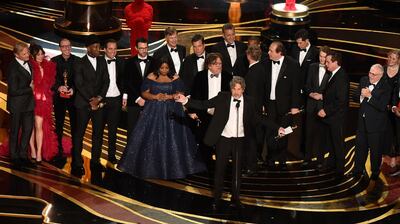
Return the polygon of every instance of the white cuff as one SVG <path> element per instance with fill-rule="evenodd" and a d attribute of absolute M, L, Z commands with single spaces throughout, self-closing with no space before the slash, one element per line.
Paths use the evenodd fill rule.
<path fill-rule="evenodd" d="M 182 104 L 182 105 L 186 105 L 188 103 L 189 99 L 187 96 L 185 100 Z"/>
<path fill-rule="evenodd" d="M 125 100 L 129 99 L 128 98 L 128 94 L 126 93 L 124 93 L 122 98 Z"/>
<path fill-rule="evenodd" d="M 143 98 L 139 97 L 135 100 L 135 104 L 136 103 L 141 99 Z"/>

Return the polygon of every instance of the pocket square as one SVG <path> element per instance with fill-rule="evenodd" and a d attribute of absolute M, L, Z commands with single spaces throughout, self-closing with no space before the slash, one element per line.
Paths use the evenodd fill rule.
<path fill-rule="evenodd" d="M 284 79 L 288 78 L 286 77 L 288 76 L 283 76 Z"/>

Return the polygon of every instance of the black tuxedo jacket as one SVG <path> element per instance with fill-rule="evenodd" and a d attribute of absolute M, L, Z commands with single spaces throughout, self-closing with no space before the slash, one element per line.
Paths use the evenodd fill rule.
<path fill-rule="evenodd" d="M 104 98 L 107 92 L 109 85 L 109 76 L 107 67 L 106 62 L 103 55 L 98 57 L 97 56 L 96 71 L 93 67 L 88 58 L 88 55 L 86 55 L 77 61 L 74 68 L 74 79 L 76 90 L 76 94 L 74 103 L 76 108 L 80 108 L 89 107 L 89 100 L 93 97 L 100 96 Z"/>
<path fill-rule="evenodd" d="M 289 112 L 291 108 L 300 108 L 300 88 L 298 76 L 300 71 L 299 63 L 293 59 L 287 56 L 285 56 L 279 73 L 276 85 L 275 91 L 277 107 L 277 112 L 280 116 L 284 115 Z M 266 94 L 266 98 L 267 102 L 270 99 L 272 71 L 272 61 L 268 60 L 264 62 L 266 73 L 266 88 L 265 86 Z"/>
<path fill-rule="evenodd" d="M 311 64 L 308 70 L 307 80 L 305 88 L 305 94 L 307 95 L 307 99 L 306 110 L 307 112 L 316 114 L 318 112 L 317 110 L 321 108 L 323 104 L 323 100 L 316 100 L 308 96 L 310 93 L 314 92 L 322 94 L 324 92 L 325 88 L 330 76 L 328 72 L 325 73 L 322 80 L 321 85 L 319 83 L 319 63 L 315 63 Z"/>
<path fill-rule="evenodd" d="M 167 45 L 164 45 L 164 46 L 160 48 L 154 52 L 153 57 L 156 60 L 160 60 L 161 58 L 166 56 L 170 58 L 171 62 L 173 62 L 171 55 L 168 49 Z M 183 59 L 185 58 L 186 54 L 186 49 L 185 47 L 181 45 L 177 45 L 178 53 L 181 63 L 181 67 L 182 65 Z M 172 68 L 176 74 L 175 68 L 173 66 Z"/>
<path fill-rule="evenodd" d="M 255 99 L 256 104 L 256 108 L 258 112 L 262 112 L 262 108 L 264 104 L 266 94 L 265 90 L 266 86 L 266 75 L 265 66 L 261 63 L 263 62 L 258 62 L 250 67 L 245 77 L 246 86 L 245 91 L 246 94 L 254 99 Z"/>
<path fill-rule="evenodd" d="M 241 42 L 237 41 L 235 41 L 235 46 L 237 57 L 237 58 L 233 67 L 232 65 L 228 51 L 224 41 L 220 41 L 222 42 L 218 42 L 212 49 L 212 52 L 217 52 L 221 54 L 222 56 L 222 69 L 226 72 L 234 76 L 240 76 L 244 77 L 247 72 L 248 62 L 247 62 L 246 53 L 247 45 Z M 247 63 L 247 67 L 246 68 L 246 63 Z"/>
<path fill-rule="evenodd" d="M 365 127 L 367 132 L 381 132 L 385 131 L 387 123 L 388 123 L 387 106 L 390 99 L 391 90 L 389 84 L 382 78 L 376 85 L 371 93 L 372 95 L 370 99 L 368 100 L 365 98 L 360 104 L 358 123 L 359 125 L 365 121 Z M 358 99 L 360 99 L 361 89 L 369 86 L 370 85 L 368 76 L 361 78 L 359 87 L 357 93 Z"/>
<path fill-rule="evenodd" d="M 197 100 L 208 100 L 209 98 L 208 93 L 209 89 L 208 80 L 208 69 L 207 69 L 198 73 L 195 78 L 191 90 L 191 98 Z M 230 82 L 232 78 L 232 77 L 229 73 L 223 72 L 221 74 L 221 91 L 230 91 L 229 81 Z M 208 116 L 206 110 L 195 110 L 192 112 L 196 112 L 200 119 L 200 120 L 204 120 L 205 117 Z"/>
<path fill-rule="evenodd" d="M 73 68 L 76 61 L 80 59 L 80 58 L 76 56 L 71 54 L 67 62 L 61 55 L 60 55 L 53 57 L 51 60 L 56 63 L 56 75 L 55 82 L 53 87 L 53 91 L 58 95 L 58 91 L 57 93 L 59 87 L 65 85 L 63 74 L 65 70 L 68 74 L 67 79 L 67 83 L 68 87 L 74 89 L 74 93 L 73 97 L 75 95 L 74 74 Z"/>
<path fill-rule="evenodd" d="M 186 88 L 186 92 L 189 93 L 190 93 L 193 82 L 195 77 L 199 71 L 198 72 L 197 61 L 197 57 L 195 53 L 188 55 L 184 60 L 182 65 L 181 66 L 180 73 L 179 75 L 182 80 L 184 83 Z"/>
<path fill-rule="evenodd" d="M 118 89 L 119 90 L 121 94 L 120 96 L 122 97 L 122 95 L 124 88 L 124 79 L 125 61 L 124 59 L 120 57 L 116 57 L 116 61 L 110 63 L 116 63 L 116 82 Z M 107 66 L 107 61 L 105 57 L 102 59 L 106 61 L 106 66 Z M 107 71 L 108 71 L 107 67 L 106 67 Z"/>
<path fill-rule="evenodd" d="M 323 94 L 323 108 L 327 116 L 322 120 L 326 123 L 334 125 L 341 125 L 344 120 L 345 114 L 348 108 L 349 86 L 349 81 L 346 73 L 342 67 L 331 78 L 326 85 L 325 91 Z"/>
<path fill-rule="evenodd" d="M 232 101 L 230 92 L 220 92 L 217 96 L 209 100 L 203 101 L 196 100 L 190 99 L 185 106 L 204 110 L 208 108 L 215 108 L 215 111 L 204 138 L 204 143 L 209 146 L 215 145 L 219 140 L 229 118 L 230 106 Z M 255 108 L 255 104 L 251 97 L 244 96 L 244 103 L 240 106 L 244 105 L 243 115 L 243 119 L 244 133 L 246 140 L 254 140 L 255 135 L 255 127 L 261 123 L 266 126 L 275 129 L 277 132 L 278 126 L 264 117 L 257 113 Z"/>
<path fill-rule="evenodd" d="M 33 91 L 30 85 L 32 81 L 32 70 L 31 66 L 28 61 L 30 71 L 31 69 L 31 74 L 14 58 L 10 63 L 8 68 L 7 77 L 8 92 L 7 93 L 7 110 L 11 113 L 17 113 L 22 112 L 33 111 L 34 107 L 34 102 Z"/>
<path fill-rule="evenodd" d="M 300 65 L 301 79 L 303 83 L 302 84 L 301 88 L 303 89 L 305 84 L 306 84 L 308 71 L 310 65 L 313 63 L 319 62 L 319 49 L 313 45 L 312 44 L 307 52 L 302 64 Z M 299 62 L 300 52 L 300 48 L 296 45 L 295 47 L 294 45 L 292 52 L 291 51 L 291 56 L 298 62 Z"/>
<path fill-rule="evenodd" d="M 138 55 L 135 56 L 128 59 L 127 60 L 125 64 L 124 87 L 124 93 L 128 94 L 128 98 L 127 105 L 129 106 L 133 106 L 137 105 L 135 102 L 136 99 L 141 96 L 141 86 L 143 81 L 147 76 L 149 74 L 154 71 L 154 61 L 153 57 L 149 56 L 148 55 L 145 70 L 143 75 L 142 73 L 138 59 Z"/>

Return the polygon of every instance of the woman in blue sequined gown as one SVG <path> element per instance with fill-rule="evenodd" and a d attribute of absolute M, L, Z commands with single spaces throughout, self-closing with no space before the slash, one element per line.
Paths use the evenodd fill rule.
<path fill-rule="evenodd" d="M 189 174 L 205 171 L 206 168 L 197 155 L 197 146 L 194 137 L 186 124 L 186 120 L 182 105 L 174 101 L 174 94 L 180 92 L 184 92 L 184 85 L 177 75 L 171 74 L 170 70 L 171 64 L 167 58 L 162 58 L 159 62 L 156 71 L 148 76 L 142 84 L 142 97 L 146 100 L 144 108 L 134 129 L 131 134 L 130 139 L 117 166 L 122 171 L 140 178 L 173 179 L 185 178 Z"/>

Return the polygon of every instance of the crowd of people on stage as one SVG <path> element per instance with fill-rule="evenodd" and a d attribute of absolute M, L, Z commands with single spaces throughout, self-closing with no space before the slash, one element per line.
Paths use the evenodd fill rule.
<path fill-rule="evenodd" d="M 339 178 L 345 176 L 345 164 L 344 125 L 349 103 L 349 79 L 343 66 L 341 54 L 325 46 L 317 47 L 312 44 L 309 32 L 303 28 L 295 34 L 296 44 L 287 52 L 284 43 L 274 40 L 265 52 L 258 37 L 250 37 L 247 44 L 236 40 L 234 25 L 228 23 L 222 26 L 222 40 L 206 51 L 204 36 L 195 34 L 191 40 L 193 53 L 186 56 L 186 47 L 179 44 L 177 30 L 171 26 L 165 29 L 165 45 L 155 51 L 152 58 L 148 53 L 148 40 L 142 37 L 137 38 L 135 44 L 137 55 L 127 59 L 117 57 L 117 41 L 110 39 L 104 42 L 104 55 L 100 55 L 100 41 L 96 35 L 87 36 L 86 42 L 87 54 L 81 58 L 71 54 L 71 42 L 65 38 L 59 41 L 60 55 L 47 61 L 43 47 L 33 44 L 17 43 L 14 48 L 15 59 L 9 64 L 7 109 L 11 112 L 9 147 L 12 164 L 18 166 L 35 166 L 29 158 L 39 162 L 43 159 L 49 161 L 65 160 L 65 154 L 71 146 L 63 140 L 65 117 L 68 110 L 72 139 L 72 156 L 71 173 L 79 177 L 84 174 L 82 152 L 84 137 L 90 119 L 92 123 L 91 155 L 90 168 L 96 170 L 105 170 L 100 162 L 105 125 L 108 130 L 107 149 L 108 161 L 122 171 L 141 178 L 177 179 L 215 168 L 214 191 L 215 207 L 222 193 L 223 178 L 229 159 L 232 158 L 232 202 L 239 207 L 240 175 L 253 175 L 261 161 L 268 168 L 287 169 L 289 138 L 294 138 L 303 156 L 303 167 L 314 167 L 319 170 L 334 170 Z M 354 100 L 360 103 L 355 154 L 355 166 L 350 175 L 358 176 L 365 175 L 365 162 L 369 151 L 371 155 L 371 179 L 378 179 L 383 154 L 392 157 L 399 155 L 400 133 L 400 54 L 398 50 L 389 51 L 386 65 L 372 65 L 367 76 L 362 78 Z M 116 158 L 117 128 L 123 111 L 127 112 L 127 143 L 120 160 Z M 400 175 L 398 166 L 391 175 Z M 54 130 L 51 112 L 55 114 Z M 290 126 L 297 128 L 290 134 Z M 212 154 L 216 154 L 215 167 Z"/>

